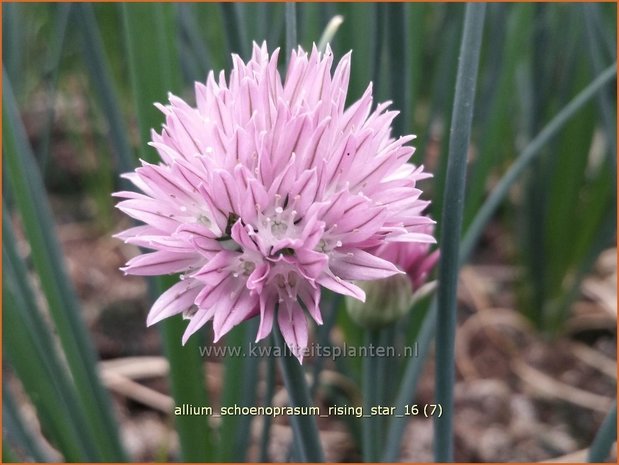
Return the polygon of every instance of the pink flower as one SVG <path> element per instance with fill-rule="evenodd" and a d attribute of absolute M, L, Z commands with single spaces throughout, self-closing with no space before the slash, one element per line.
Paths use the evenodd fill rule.
<path fill-rule="evenodd" d="M 395 322 L 407 314 L 418 300 L 433 291 L 435 283 L 426 283 L 428 275 L 437 263 L 439 256 L 439 250 L 431 251 L 430 243 L 404 242 L 388 242 L 370 250 L 372 254 L 393 263 L 405 273 L 392 276 L 382 280 L 361 283 L 361 287 L 366 291 L 367 302 L 361 303 L 355 299 L 347 298 L 347 310 L 351 318 L 362 327 L 369 329 L 378 329 Z M 425 233 L 432 234 L 434 229 L 432 225 L 426 225 Z"/>
<path fill-rule="evenodd" d="M 433 222 L 422 213 L 428 202 L 422 201 L 415 182 L 428 176 L 422 168 L 407 163 L 415 149 L 407 145 L 415 136 L 392 138 L 390 124 L 398 112 L 386 110 L 389 103 L 380 104 L 373 110 L 371 84 L 360 99 L 345 109 L 351 54 L 344 56 L 331 74 L 333 57 L 330 48 L 323 55 L 314 48 L 309 55 L 300 48 L 292 53 L 284 83 L 277 69 L 278 49 L 269 56 L 265 45 L 254 45 L 252 58 L 247 64 L 233 54 L 233 68 L 227 81 L 223 71 L 217 80 L 211 71 L 205 84 L 195 83 L 197 108 L 172 95 L 168 106 L 157 105 L 167 118 L 160 135 L 153 132 L 151 145 L 157 149 L 162 161 L 157 165 L 145 163 L 127 176 L 143 193 L 118 192 L 120 210 L 146 224 L 126 230 L 117 236 L 131 244 L 155 250 L 131 259 L 122 270 L 133 275 L 155 275 L 181 273 L 181 280 L 160 296 L 148 314 L 148 326 L 180 313 L 189 320 L 182 343 L 211 319 L 216 341 L 241 321 L 260 315 L 257 341 L 269 335 L 275 318 L 287 344 L 300 360 L 308 342 L 306 312 L 320 325 L 322 321 L 319 305 L 321 287 L 362 300 L 366 294 L 353 281 L 381 279 L 400 272 L 393 263 L 372 253 L 380 245 L 393 242 L 422 244 L 435 242 L 425 228 Z"/>
<path fill-rule="evenodd" d="M 371 252 L 377 256 L 393 263 L 400 269 L 405 272 L 411 284 L 413 292 L 419 289 L 426 281 L 428 275 L 436 265 L 440 254 L 438 249 L 431 252 L 429 243 L 397 243 L 391 242 L 381 245 Z M 424 230 L 429 234 L 433 234 L 434 226 L 428 225 Z"/>

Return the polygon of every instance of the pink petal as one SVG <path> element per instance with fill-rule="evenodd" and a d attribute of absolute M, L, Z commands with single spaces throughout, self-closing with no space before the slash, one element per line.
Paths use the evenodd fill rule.
<path fill-rule="evenodd" d="M 163 202 L 144 196 L 143 198 L 126 200 L 119 203 L 116 207 L 133 218 L 148 224 L 162 231 L 168 232 L 172 232 L 178 227 L 179 223 L 175 218 L 177 211 L 171 208 Z"/>
<path fill-rule="evenodd" d="M 372 280 L 385 278 L 397 274 L 404 274 L 393 263 L 368 253 L 359 249 L 343 252 L 334 253 L 330 263 L 330 267 L 334 274 L 345 280 Z"/>
<path fill-rule="evenodd" d="M 255 343 L 263 339 L 271 333 L 275 312 L 275 307 L 278 301 L 276 293 L 268 290 L 265 290 L 260 296 L 260 322 Z"/>
<path fill-rule="evenodd" d="M 328 256 L 323 253 L 303 248 L 304 249 L 298 249 L 295 254 L 293 263 L 295 262 L 300 266 L 300 270 L 306 279 L 315 279 L 320 276 L 329 261 Z"/>
<path fill-rule="evenodd" d="M 326 270 L 321 277 L 316 280 L 316 282 L 324 287 L 333 291 L 334 292 L 353 297 L 365 303 L 365 292 L 359 287 L 336 276 L 330 271 Z"/>
<path fill-rule="evenodd" d="M 222 250 L 212 258 L 198 271 L 191 277 L 209 285 L 215 285 L 221 282 L 224 278 L 230 274 L 230 270 L 228 269 L 233 259 L 239 254 L 234 252 L 226 250 Z"/>
<path fill-rule="evenodd" d="M 302 364 L 304 353 L 308 345 L 308 324 L 304 313 L 302 309 L 296 302 L 288 301 L 280 305 L 278 312 L 278 325 L 284 339 L 291 351 L 298 359 Z"/>
<path fill-rule="evenodd" d="M 213 326 L 214 332 L 214 342 L 216 342 L 232 328 L 250 317 L 257 308 L 258 304 L 257 300 L 250 296 L 249 292 L 245 290 L 238 291 L 235 297 L 227 299 L 223 299 L 216 305 L 217 309 L 214 314 Z"/>
<path fill-rule="evenodd" d="M 187 187 L 191 188 L 191 186 L 186 184 L 182 179 L 171 175 L 171 170 L 162 168 L 162 167 L 142 162 L 143 166 L 135 171 L 146 182 L 159 198 L 168 198 L 188 204 L 190 204 L 195 201 L 193 195 L 187 191 Z"/>
<path fill-rule="evenodd" d="M 149 276 L 171 274 L 187 271 L 198 264 L 201 259 L 194 253 L 178 253 L 166 251 L 158 251 L 137 256 L 130 260 L 125 267 L 121 268 L 125 273 L 134 275 Z"/>
<path fill-rule="evenodd" d="M 235 183 L 235 181 L 231 174 L 224 170 L 215 170 L 213 174 L 211 184 L 209 187 L 209 191 L 215 207 L 220 211 L 224 213 L 227 219 L 229 213 L 240 213 L 240 195 Z"/>
<path fill-rule="evenodd" d="M 190 336 L 192 335 L 207 323 L 211 318 L 212 320 L 215 308 L 204 309 L 206 308 L 199 308 L 197 312 L 192 316 L 186 329 L 182 337 L 182 345 L 186 344 Z"/>
<path fill-rule="evenodd" d="M 317 324 L 322 325 L 323 323 L 322 317 L 319 306 L 321 292 L 319 287 L 313 287 L 309 285 L 305 284 L 300 286 L 299 291 L 299 297 L 302 301 L 310 314 Z"/>
<path fill-rule="evenodd" d="M 213 285 L 208 285 L 204 287 L 196 297 L 195 301 L 198 306 L 202 308 L 209 308 L 216 305 L 221 299 L 229 300 L 230 296 L 238 291 L 240 287 L 236 279 L 231 275 L 227 275 L 219 282 Z"/>
<path fill-rule="evenodd" d="M 263 263 L 256 266 L 254 270 L 250 275 L 247 280 L 246 287 L 251 290 L 260 294 L 267 279 L 270 267 L 267 263 Z"/>
<path fill-rule="evenodd" d="M 188 279 L 179 282 L 175 284 L 162 294 L 155 302 L 149 312 L 147 319 L 147 326 L 151 326 L 156 323 L 164 319 L 182 312 L 188 309 L 194 304 L 194 300 L 200 290 L 201 284 L 197 281 Z"/>

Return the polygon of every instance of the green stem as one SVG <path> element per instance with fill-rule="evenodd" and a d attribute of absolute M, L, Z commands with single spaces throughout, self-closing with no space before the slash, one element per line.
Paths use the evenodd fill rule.
<path fill-rule="evenodd" d="M 265 406 L 271 406 L 273 397 L 275 392 L 275 377 L 276 365 L 274 356 L 266 359 L 266 388 L 264 402 L 263 402 Z M 269 462 L 269 457 L 268 449 L 270 433 L 272 422 L 272 417 L 268 415 L 265 415 L 263 421 L 263 427 L 260 446 L 260 462 Z"/>
<path fill-rule="evenodd" d="M 319 346 L 324 347 L 330 345 L 330 334 L 337 321 L 338 311 L 343 301 L 343 296 L 340 294 L 330 294 L 329 303 L 326 308 L 321 305 L 322 309 L 322 313 L 324 320 L 323 324 L 318 327 L 316 333 L 316 339 Z M 321 373 L 324 367 L 325 357 L 317 357 L 314 361 L 314 365 L 312 373 L 312 383 L 310 389 L 310 395 L 313 399 L 319 386 Z M 322 302 L 326 300 L 323 292 Z"/>
<path fill-rule="evenodd" d="M 413 402 L 417 387 L 425 361 L 430 350 L 436 328 L 436 316 L 437 310 L 436 299 L 433 299 L 427 314 L 424 319 L 416 340 L 419 352 L 408 363 L 396 396 L 396 400 L 394 404 L 396 408 L 395 415 L 390 419 L 385 447 L 385 451 L 382 458 L 383 462 L 394 462 L 398 460 L 400 453 L 400 446 L 406 426 L 410 417 L 404 416 L 406 411 L 405 406 Z"/>
<path fill-rule="evenodd" d="M 452 118 L 446 181 L 444 197 L 441 236 L 442 240 L 439 273 L 438 310 L 438 318 L 441 323 L 437 328 L 436 351 L 436 398 L 444 413 L 441 418 L 435 418 L 435 431 L 434 452 L 436 462 L 448 462 L 453 460 L 453 389 L 455 377 L 454 354 L 456 323 L 456 297 L 459 263 L 458 259 L 465 187 L 467 153 L 469 144 L 485 10 L 485 4 L 467 4 L 465 15 Z"/>
<path fill-rule="evenodd" d="M 594 439 L 589 450 L 587 462 L 604 462 L 608 457 L 613 443 L 617 441 L 617 404 L 615 400 L 611 409 L 604 420 Z"/>
<path fill-rule="evenodd" d="M 380 403 L 381 385 L 378 374 L 381 370 L 381 358 L 371 355 L 369 355 L 363 358 L 362 379 L 363 403 L 363 410 L 364 416 L 362 424 L 362 437 L 363 441 L 362 448 L 363 458 L 365 462 L 378 462 L 380 451 L 380 445 L 379 441 L 380 433 L 380 417 L 376 416 L 371 416 L 365 417 L 365 415 L 370 415 L 371 409 Z M 381 334 L 380 330 L 372 329 L 365 329 L 364 344 L 366 349 L 373 350 L 381 343 Z"/>
<path fill-rule="evenodd" d="M 243 385 L 241 400 L 242 404 L 248 406 L 256 405 L 257 395 L 256 389 L 258 384 L 259 366 L 258 361 L 252 357 L 244 357 L 242 366 L 243 374 L 246 381 Z M 251 435 L 251 424 L 253 420 L 251 416 L 241 416 L 237 431 L 239 438 L 237 442 L 239 461 L 246 461 L 248 448 L 249 450 Z M 246 347 L 253 343 L 259 328 L 259 320 L 255 318 L 245 323 L 245 339 L 244 343 Z"/>
<path fill-rule="evenodd" d="M 405 3 L 388 3 L 386 12 L 388 28 L 387 33 L 389 61 L 390 93 L 401 113 L 394 121 L 394 132 L 396 136 L 407 135 L 410 128 L 410 116 L 412 107 L 411 96 L 411 80 L 410 76 L 411 64 L 411 50 L 409 38 L 408 16 L 409 5 Z"/>
<path fill-rule="evenodd" d="M 276 324 L 273 330 L 274 340 L 282 355 L 279 359 L 280 370 L 288 393 L 290 405 L 294 407 L 309 408 L 312 404 L 303 369 L 299 362 L 290 352 Z M 311 415 L 291 415 L 290 419 L 299 455 L 298 460 L 302 462 L 324 462 L 324 455 L 315 418 Z"/>

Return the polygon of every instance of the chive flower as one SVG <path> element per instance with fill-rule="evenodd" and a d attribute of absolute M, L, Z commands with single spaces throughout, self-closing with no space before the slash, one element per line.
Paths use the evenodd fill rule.
<path fill-rule="evenodd" d="M 422 200 L 416 182 L 429 176 L 421 167 L 408 163 L 415 150 L 408 144 L 415 136 L 391 137 L 391 123 L 398 113 L 388 110 L 389 102 L 373 106 L 371 83 L 359 100 L 346 107 L 351 53 L 345 55 L 332 72 L 333 54 L 328 47 L 323 54 L 314 47 L 309 54 L 300 47 L 292 52 L 284 80 L 277 67 L 279 49 L 269 54 L 266 45 L 254 45 L 251 59 L 246 63 L 235 54 L 230 75 L 209 73 L 206 83 L 195 83 L 195 107 L 170 94 L 168 105 L 156 104 L 166 117 L 161 133 L 152 132 L 151 145 L 159 152 L 161 163 L 146 163 L 125 176 L 142 192 L 118 191 L 118 209 L 142 223 L 116 235 L 126 242 L 153 251 L 133 257 L 121 270 L 132 275 L 180 274 L 180 280 L 155 301 L 147 317 L 148 326 L 178 314 L 189 320 L 181 343 L 212 319 L 215 342 L 240 322 L 258 316 L 260 320 L 256 341 L 268 336 L 276 322 L 290 350 L 301 360 L 308 343 L 308 315 L 321 325 L 320 296 L 323 288 L 364 301 L 365 294 L 355 281 L 376 280 L 403 273 L 390 259 L 383 258 L 375 252 L 387 243 L 435 243 L 427 228 L 433 221 L 422 212 L 429 202 Z"/>

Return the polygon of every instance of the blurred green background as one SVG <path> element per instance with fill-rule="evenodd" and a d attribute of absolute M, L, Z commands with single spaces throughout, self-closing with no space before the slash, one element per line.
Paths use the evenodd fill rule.
<path fill-rule="evenodd" d="M 241 398 L 253 404 L 274 389 L 273 366 L 254 367 L 240 360 L 215 360 L 206 368 L 209 376 L 223 366 L 226 374 L 215 389 L 203 375 L 195 346 L 179 349 L 180 320 L 146 332 L 141 324 L 151 298 L 171 282 L 156 279 L 147 286 L 134 278 L 127 285 L 116 269 L 126 257 L 125 250 L 108 237 L 128 225 L 116 212 L 110 194 L 123 186 L 118 174 L 132 170 L 140 158 L 156 160 L 156 153 L 146 145 L 151 127 L 159 130 L 163 117 L 151 103 L 166 101 L 169 90 L 193 103 L 193 81 L 204 80 L 209 70 L 231 69 L 231 52 L 248 59 L 252 40 L 285 50 L 284 4 L 29 4 L 3 3 L 3 202 L 4 452 L 6 460 L 45 460 L 59 455 L 67 461 L 182 459 L 186 461 L 268 459 L 268 435 L 251 448 L 248 419 L 231 419 L 215 425 L 203 419 L 175 419 L 179 440 L 127 454 L 126 436 L 115 425 L 132 407 L 120 414 L 96 379 L 95 359 L 164 353 L 172 365 L 169 385 L 152 384 L 152 388 L 171 392 L 171 397 L 201 403 L 223 392 L 222 404 Z M 470 258 L 471 269 L 491 271 L 477 276 L 492 296 L 492 306 L 507 306 L 528 323 L 527 335 L 549 349 L 555 341 L 572 340 L 573 308 L 583 299 L 582 282 L 590 276 L 601 254 L 614 246 L 616 239 L 616 83 L 612 79 L 545 144 L 510 190 L 482 234 Z M 616 60 L 616 4 L 488 4 L 472 132 L 463 231 L 467 231 L 489 194 L 535 137 L 579 93 Z M 298 41 L 306 50 L 319 41 L 331 19 L 339 15 L 344 22 L 328 33 L 336 58 L 353 49 L 349 102 L 359 97 L 372 80 L 377 101 L 391 100 L 400 113 L 393 132 L 417 134 L 414 163 L 423 163 L 435 177 L 423 185 L 434 218 L 440 218 L 454 86 L 464 9 L 462 4 L 297 3 Z M 334 300 L 330 323 L 315 336 L 327 342 L 361 342 L 361 332 Z M 429 307 L 426 300 L 398 327 L 399 341 L 415 341 Z M 577 333 L 579 342 L 596 351 L 601 340 L 616 341 L 613 321 Z M 361 361 L 340 359 L 330 370 L 359 385 Z M 321 392 L 330 401 L 355 399 L 342 385 L 325 383 Z M 470 452 L 464 440 L 456 446 L 459 460 L 501 460 L 505 457 Z M 596 428 L 568 424 L 580 449 L 588 445 Z M 353 440 L 345 459 L 358 458 L 358 422 L 344 421 Z M 405 361 L 394 361 L 389 381 L 396 387 L 404 377 Z M 23 418 L 23 403 L 34 404 L 41 432 Z M 264 381 L 261 395 L 234 382 L 235 377 Z M 243 342 L 255 330 L 247 323 L 231 334 L 229 341 Z M 601 383 L 599 396 L 613 394 L 616 378 Z M 586 417 L 596 427 L 601 421 L 601 408 Z M 325 367 L 315 360 L 309 368 L 317 377 Z M 551 457 L 552 447 L 538 457 L 516 456 L 525 460 Z M 511 276 L 504 281 L 491 270 L 503 270 Z M 471 297 L 463 297 L 463 307 L 471 307 Z M 611 347 L 603 357 L 616 357 Z M 171 427 L 172 420 L 165 416 L 164 427 Z M 463 309 L 462 321 L 473 311 Z"/>

